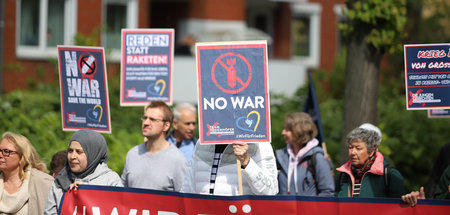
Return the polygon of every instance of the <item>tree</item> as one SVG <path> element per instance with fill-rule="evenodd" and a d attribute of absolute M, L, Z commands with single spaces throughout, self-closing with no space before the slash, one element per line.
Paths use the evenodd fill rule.
<path fill-rule="evenodd" d="M 347 8 L 345 12 L 347 20 L 340 25 L 342 31 L 347 42 L 347 51 L 345 80 L 344 101 L 342 136 L 341 147 L 339 161 L 341 163 L 347 160 L 347 152 L 344 141 L 347 134 L 354 128 L 365 122 L 377 124 L 377 116 L 378 84 L 381 59 L 386 52 L 394 52 L 400 50 L 402 46 L 401 41 L 406 20 L 406 0 L 347 0 L 346 4 Z"/>

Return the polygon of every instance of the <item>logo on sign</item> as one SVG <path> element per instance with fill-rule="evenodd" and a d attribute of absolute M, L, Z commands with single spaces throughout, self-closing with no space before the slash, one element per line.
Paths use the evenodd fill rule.
<path fill-rule="evenodd" d="M 252 78 L 252 69 L 250 64 L 246 58 L 240 54 L 236 54 L 232 52 L 227 53 L 223 54 L 216 59 L 212 67 L 211 76 L 213 81 L 217 88 L 226 93 L 233 94 L 240 92 L 246 88 L 247 88 Z M 226 77 L 226 79 L 217 79 L 220 77 Z"/>
<path fill-rule="evenodd" d="M 83 80 L 84 79 L 86 78 L 93 79 L 93 77 L 97 70 L 97 63 L 96 59 L 91 53 L 85 52 L 79 56 L 78 63 L 78 68 L 82 75 Z"/>
<path fill-rule="evenodd" d="M 208 130 L 206 135 L 208 136 L 212 135 L 216 135 L 217 137 L 221 137 L 223 135 L 234 135 L 234 128 L 222 128 L 220 127 L 218 122 L 216 122 L 212 125 L 208 124 L 207 125 Z"/>
<path fill-rule="evenodd" d="M 412 91 L 408 91 L 409 94 L 411 98 L 408 102 L 408 105 L 412 105 L 414 103 L 418 103 L 422 105 L 422 107 L 424 107 L 426 103 L 437 103 L 441 102 L 441 99 L 438 99 L 434 98 L 434 93 L 423 93 L 423 91 L 424 90 L 420 89 L 415 93 L 410 92 Z"/>
<path fill-rule="evenodd" d="M 86 123 L 86 118 L 82 117 L 78 117 L 75 112 L 71 112 L 73 113 L 67 113 L 67 123 L 68 123 L 72 122 L 76 124 L 79 123 Z"/>
<path fill-rule="evenodd" d="M 103 114 L 103 109 L 100 104 L 98 104 L 94 106 L 94 108 L 87 109 L 86 114 L 87 118 L 91 120 L 91 121 L 98 122 L 96 121 L 101 122 L 102 112 Z"/>
<path fill-rule="evenodd" d="M 250 111 L 252 112 L 248 113 L 246 117 L 240 117 L 236 119 L 236 126 L 241 130 L 250 132 L 255 133 L 260 121 L 260 116 L 259 112 L 255 111 Z M 254 115 L 256 116 L 251 116 Z"/>
<path fill-rule="evenodd" d="M 162 96 L 166 87 L 166 82 L 162 79 L 160 79 L 153 84 L 148 85 L 147 90 L 148 93 L 154 95 L 158 96 Z"/>
<path fill-rule="evenodd" d="M 130 89 L 126 89 L 126 98 L 134 98 L 132 99 L 140 98 L 144 98 L 146 97 L 146 93 L 145 91 L 141 92 L 136 91 L 136 88 L 132 88 Z"/>

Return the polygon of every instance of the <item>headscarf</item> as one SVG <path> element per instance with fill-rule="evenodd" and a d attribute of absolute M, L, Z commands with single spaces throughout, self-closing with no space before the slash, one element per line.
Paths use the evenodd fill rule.
<path fill-rule="evenodd" d="M 63 189 L 64 191 L 68 190 L 70 184 L 74 183 L 75 178 L 84 178 L 94 172 L 97 166 L 101 163 L 107 163 L 109 155 L 107 145 L 105 140 L 103 136 L 99 133 L 95 131 L 91 130 L 80 130 L 75 133 L 72 136 L 69 143 L 69 147 L 72 141 L 78 141 L 82 147 L 87 158 L 87 167 L 83 172 L 77 173 L 72 172 L 69 164 L 69 160 L 66 161 L 65 168 L 58 173 L 55 178 L 55 182 L 57 187 Z"/>

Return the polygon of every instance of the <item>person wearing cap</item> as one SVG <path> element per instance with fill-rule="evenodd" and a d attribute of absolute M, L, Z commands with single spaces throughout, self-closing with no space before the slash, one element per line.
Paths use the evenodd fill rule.
<path fill-rule="evenodd" d="M 91 130 L 79 130 L 72 135 L 67 151 L 67 160 L 63 169 L 56 175 L 55 180 L 48 193 L 44 214 L 57 214 L 60 209 L 61 198 L 67 190 L 77 189 L 79 184 L 85 184 L 111 186 L 123 186 L 120 176 L 106 165 L 109 157 L 109 154 L 106 142 L 103 136 L 98 132 Z"/>
<path fill-rule="evenodd" d="M 376 126 L 366 123 L 352 130 L 346 137 L 346 143 L 348 147 L 348 151 L 349 161 L 337 169 L 340 173 L 336 185 L 336 195 L 339 197 L 359 197 L 400 198 L 405 192 L 403 177 L 399 171 L 391 167 L 389 163 L 377 149 L 381 141 L 381 131 Z"/>

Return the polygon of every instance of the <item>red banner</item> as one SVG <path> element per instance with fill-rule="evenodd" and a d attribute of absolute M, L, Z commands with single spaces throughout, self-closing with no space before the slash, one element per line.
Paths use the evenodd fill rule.
<path fill-rule="evenodd" d="M 370 215 L 391 214 L 400 215 L 421 214 L 446 215 L 450 214 L 450 201 L 438 200 L 422 200 L 413 208 L 401 203 L 401 199 L 362 198 L 305 197 L 299 196 L 253 196 L 248 195 L 242 196 L 217 196 L 189 194 L 142 189 L 85 185 L 81 185 L 78 190 L 70 191 L 63 196 L 60 214 L 81 215 L 91 214 L 96 215 L 132 215 L 144 215 L 209 214 L 292 214 L 315 215 L 319 214 L 340 215 Z"/>

